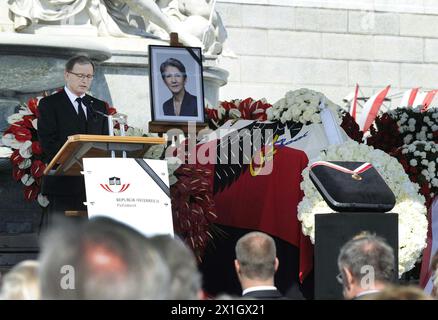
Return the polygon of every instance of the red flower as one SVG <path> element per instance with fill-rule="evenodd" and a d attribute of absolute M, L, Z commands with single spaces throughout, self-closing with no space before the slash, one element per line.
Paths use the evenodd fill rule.
<path fill-rule="evenodd" d="M 13 133 L 13 126 L 15 125 L 13 125 L 9 126 L 4 132 L 3 135 L 4 135 L 8 134 Z"/>
<path fill-rule="evenodd" d="M 216 129 L 222 125 L 227 121 L 231 119 L 230 116 L 230 112 L 232 109 L 236 109 L 241 112 L 239 118 L 242 119 L 264 121 L 267 119 L 266 110 L 272 106 L 271 104 L 263 102 L 262 100 L 255 100 L 251 98 L 247 98 L 243 100 L 234 99 L 234 100 L 221 102 L 220 105 L 226 112 L 222 119 L 218 120 L 218 111 L 215 109 L 206 109 L 207 116 L 210 121 L 210 128 Z"/>
<path fill-rule="evenodd" d="M 13 167 L 12 176 L 15 181 L 19 181 L 24 175 L 25 174 L 25 170 L 19 169 L 18 166 L 15 166 Z"/>
<path fill-rule="evenodd" d="M 409 166 L 407 160 L 405 158 L 401 158 L 399 159 L 400 165 L 401 163 L 403 167 L 406 172 L 408 171 Z"/>
<path fill-rule="evenodd" d="M 234 103 L 225 101 L 226 102 L 222 102 L 221 105 L 226 111 L 228 111 L 232 109 L 237 109 L 237 107 Z"/>
<path fill-rule="evenodd" d="M 46 166 L 43 162 L 39 160 L 36 160 L 32 163 L 31 168 L 31 174 L 35 177 L 37 178 L 42 176 Z"/>
<path fill-rule="evenodd" d="M 208 119 L 217 121 L 218 119 L 218 111 L 219 110 L 215 109 L 206 108 L 207 117 Z"/>
<path fill-rule="evenodd" d="M 421 194 L 425 196 L 429 196 L 430 194 L 430 189 L 428 185 L 428 183 L 426 183 L 422 185 L 420 189 Z"/>
<path fill-rule="evenodd" d="M 255 120 L 262 121 L 266 121 L 267 119 L 267 114 L 265 113 L 263 113 L 261 114 L 255 118 Z"/>
<path fill-rule="evenodd" d="M 30 130 L 26 128 L 18 126 L 15 126 L 13 129 L 13 133 L 17 141 L 24 142 L 32 139 L 32 134 Z"/>
<path fill-rule="evenodd" d="M 376 117 L 375 121 L 375 125 L 378 129 L 371 128 L 371 136 L 367 140 L 367 144 L 384 151 L 389 154 L 399 147 L 403 145 L 403 138 L 399 131 L 399 128 L 396 121 L 388 114 L 386 113 L 379 117 Z"/>
<path fill-rule="evenodd" d="M 182 165 L 174 172 L 178 179 L 177 183 L 171 186 L 172 210 L 174 217 L 174 226 L 175 230 L 178 234 L 182 235 L 188 245 L 192 248 L 196 256 L 200 261 L 208 240 L 211 236 L 209 232 L 210 225 L 216 217 L 212 191 L 212 186 L 211 182 L 212 172 L 196 165 Z"/>
<path fill-rule="evenodd" d="M 31 112 L 37 117 L 39 116 L 38 111 L 38 98 L 31 98 L 30 100 L 29 98 L 27 105 Z"/>
<path fill-rule="evenodd" d="M 120 124 L 121 123 L 117 122 L 116 123 L 114 126 L 115 129 L 120 129 Z M 126 123 L 124 126 L 125 130 L 125 133 L 129 128 L 129 127 Z"/>
<path fill-rule="evenodd" d="M 113 115 L 117 113 L 117 112 L 116 108 L 112 107 L 110 107 L 110 105 L 106 102 L 105 101 L 105 105 L 107 112 L 108 115 Z"/>
<path fill-rule="evenodd" d="M 35 141 L 33 142 L 32 143 L 32 147 L 31 145 L 32 151 L 32 153 L 35 155 L 41 155 L 43 151 L 42 152 L 42 148 L 41 145 L 39 141 Z"/>
<path fill-rule="evenodd" d="M 251 109 L 252 111 L 250 112 L 253 112 L 258 109 L 262 109 L 265 110 L 271 107 L 272 105 L 268 103 L 264 103 L 263 101 L 259 100 L 257 101 L 256 101 L 252 104 Z"/>
<path fill-rule="evenodd" d="M 17 149 L 15 150 L 14 150 L 10 157 L 10 159 L 13 165 L 16 166 L 21 163 L 24 159 L 19 153 L 19 150 Z"/>
<path fill-rule="evenodd" d="M 22 122 L 25 127 L 31 129 L 33 129 L 33 126 L 32 121 L 36 118 L 33 116 L 27 115 L 23 117 Z"/>
<path fill-rule="evenodd" d="M 251 110 L 251 106 L 253 102 L 253 99 L 251 98 L 247 98 L 243 100 L 242 100 L 239 105 L 238 109 L 242 112 L 245 109 L 247 109 L 249 113 L 253 112 L 255 110 Z"/>
<path fill-rule="evenodd" d="M 40 189 L 39 186 L 34 183 L 32 185 L 24 187 L 24 196 L 26 200 L 36 200 L 38 196 L 39 190 Z"/>
<path fill-rule="evenodd" d="M 342 121 L 341 126 L 350 138 L 360 143 L 362 142 L 363 137 L 363 133 L 360 129 L 359 125 L 358 125 L 353 117 L 348 113 L 346 113 L 343 118 Z M 371 132 L 374 132 L 375 130 L 373 126 L 371 126 Z"/>

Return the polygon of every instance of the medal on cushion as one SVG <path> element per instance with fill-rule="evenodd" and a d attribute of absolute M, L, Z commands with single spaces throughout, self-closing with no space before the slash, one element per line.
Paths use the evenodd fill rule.
<path fill-rule="evenodd" d="M 353 179 L 358 181 L 362 180 L 362 178 L 359 174 L 355 173 L 354 172 L 351 176 Z"/>

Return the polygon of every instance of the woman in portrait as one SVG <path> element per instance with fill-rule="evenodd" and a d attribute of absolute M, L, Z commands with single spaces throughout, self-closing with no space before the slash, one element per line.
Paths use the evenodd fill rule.
<path fill-rule="evenodd" d="M 187 81 L 187 76 L 185 66 L 178 60 L 174 58 L 169 58 L 161 64 L 160 69 L 163 81 L 172 94 L 172 97 L 163 104 L 164 115 L 171 116 L 198 116 L 197 107 L 197 97 L 191 94 L 184 88 Z"/>

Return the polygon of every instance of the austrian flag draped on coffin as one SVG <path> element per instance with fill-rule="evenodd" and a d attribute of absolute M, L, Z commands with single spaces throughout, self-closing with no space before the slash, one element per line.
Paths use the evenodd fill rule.
<path fill-rule="evenodd" d="M 238 128 L 234 139 L 228 139 L 231 134 L 223 136 L 220 140 L 211 140 L 198 146 L 198 150 L 205 149 L 205 145 L 214 143 L 218 148 L 210 147 L 210 151 L 214 150 L 216 155 L 209 155 L 209 159 L 216 159 L 217 163 L 208 165 L 215 173 L 214 180 L 214 198 L 218 216 L 216 222 L 223 225 L 240 228 L 259 230 L 284 240 L 299 249 L 299 277 L 302 282 L 313 268 L 313 248 L 309 237 L 303 235 L 301 224 L 297 217 L 297 206 L 304 196 L 300 188 L 302 170 L 308 165 L 309 159 L 314 156 L 328 144 L 321 124 L 305 126 L 299 123 L 282 124 L 278 122 L 237 121 L 230 129 Z M 251 133 L 253 141 L 260 135 L 264 140 L 266 130 L 271 129 L 274 142 L 274 150 L 264 147 L 266 141 L 262 141 L 260 150 L 254 147 L 251 164 L 243 161 L 246 156 L 241 154 L 238 163 L 232 162 L 231 155 L 232 144 L 238 143 L 240 153 L 244 148 L 245 134 L 241 134 L 244 129 Z M 226 163 L 220 163 L 220 157 L 225 148 L 230 157 Z M 262 172 L 262 167 L 269 167 L 268 175 Z M 264 158 L 264 162 L 255 162 L 260 155 Z M 236 140 L 236 135 L 241 140 Z"/>

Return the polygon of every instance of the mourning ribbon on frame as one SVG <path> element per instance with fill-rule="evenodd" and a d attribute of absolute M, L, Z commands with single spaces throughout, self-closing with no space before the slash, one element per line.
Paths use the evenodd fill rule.
<path fill-rule="evenodd" d="M 146 162 L 144 159 L 135 159 L 135 160 L 140 166 L 151 178 L 160 188 L 170 199 L 170 189 L 165 183 L 156 173 Z"/>

